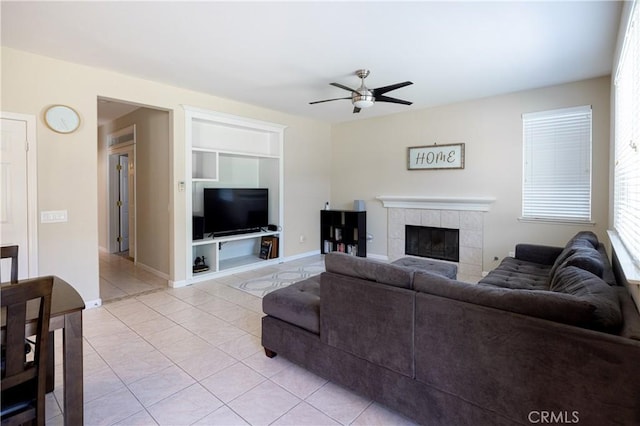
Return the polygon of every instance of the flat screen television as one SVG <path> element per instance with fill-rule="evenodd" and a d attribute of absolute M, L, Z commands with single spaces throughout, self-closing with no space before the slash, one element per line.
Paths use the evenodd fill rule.
<path fill-rule="evenodd" d="M 220 236 L 241 233 L 255 232 L 268 225 L 268 189 L 264 188 L 204 188 L 204 231 L 206 235 Z"/>

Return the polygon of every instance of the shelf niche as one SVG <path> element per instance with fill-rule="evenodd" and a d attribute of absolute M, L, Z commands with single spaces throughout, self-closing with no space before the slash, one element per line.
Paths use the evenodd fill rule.
<path fill-rule="evenodd" d="M 203 194 L 205 188 L 267 188 L 269 192 L 269 223 L 277 225 L 280 231 L 259 232 L 212 238 L 205 235 L 203 239 L 193 240 L 192 220 L 187 220 L 187 238 L 186 255 L 187 267 L 185 285 L 221 276 L 261 267 L 267 264 L 280 262 L 284 252 L 282 239 L 283 219 L 283 140 L 285 126 L 185 106 L 186 152 L 186 175 L 192 177 L 185 183 L 187 216 L 203 216 Z M 260 258 L 261 237 L 279 237 L 277 257 L 265 260 Z M 193 272 L 195 258 L 202 256 L 209 269 L 201 272 Z"/>

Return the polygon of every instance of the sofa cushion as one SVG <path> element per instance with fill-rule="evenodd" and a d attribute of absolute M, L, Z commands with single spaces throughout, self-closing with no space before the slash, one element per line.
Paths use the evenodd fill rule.
<path fill-rule="evenodd" d="M 614 288 L 610 286 L 600 278 L 590 272 L 575 266 L 562 266 L 556 273 L 551 283 L 550 291 L 570 295 L 588 303 L 592 306 L 593 311 L 588 327 L 604 331 L 614 332 L 619 330 L 622 324 L 622 316 L 620 308 L 619 297 Z"/>
<path fill-rule="evenodd" d="M 550 271 L 548 279 L 550 286 L 559 268 L 566 266 L 574 266 L 588 271 L 602 278 L 604 271 L 604 264 L 601 258 L 601 254 L 595 249 L 591 247 L 577 245 L 565 248 L 555 261 Z"/>
<path fill-rule="evenodd" d="M 565 248 L 576 247 L 585 247 L 597 249 L 599 242 L 597 237 L 594 232 L 588 231 L 580 231 L 573 237 L 567 242 Z"/>
<path fill-rule="evenodd" d="M 548 290 L 548 279 L 550 268 L 549 266 L 525 261 L 510 257 L 506 257 L 497 268 L 489 272 L 488 275 L 480 280 L 479 284 L 515 289 L 544 290 Z"/>
<path fill-rule="evenodd" d="M 264 296 L 262 303 L 264 313 L 295 325 L 319 335 L 320 329 L 320 276 L 318 275 L 269 293 Z"/>
<path fill-rule="evenodd" d="M 332 252 L 325 255 L 325 267 L 326 271 L 376 282 L 402 288 L 411 288 L 413 277 L 413 270 L 401 266 L 384 263 L 365 258 L 358 257 L 338 252 Z"/>
<path fill-rule="evenodd" d="M 540 290 L 513 289 L 482 285 L 471 284 L 447 279 L 437 275 L 421 272 L 417 272 L 414 278 L 414 286 L 416 291 L 488 307 L 577 326 L 584 326 L 589 323 L 593 309 L 588 302 L 572 295 Z"/>

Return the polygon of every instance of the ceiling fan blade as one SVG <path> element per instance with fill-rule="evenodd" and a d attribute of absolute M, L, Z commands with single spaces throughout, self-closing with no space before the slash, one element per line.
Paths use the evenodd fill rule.
<path fill-rule="evenodd" d="M 362 109 L 358 107 L 354 107 L 353 112 L 354 113 L 359 113 L 361 110 Z"/>
<path fill-rule="evenodd" d="M 342 100 L 351 99 L 351 97 L 345 97 L 341 98 L 337 98 L 322 100 L 317 101 L 309 102 L 309 104 L 314 104 L 326 102 L 338 100 Z"/>
<path fill-rule="evenodd" d="M 412 105 L 412 102 L 391 97 L 385 96 L 380 96 L 376 95 L 375 97 L 375 101 L 378 102 L 384 102 L 401 104 L 406 105 Z"/>
<path fill-rule="evenodd" d="M 413 84 L 411 81 L 407 81 L 399 83 L 398 83 L 391 85 L 378 88 L 371 90 L 374 94 L 374 96 L 381 95 L 390 91 L 394 90 Z"/>
<path fill-rule="evenodd" d="M 330 83 L 330 85 L 346 90 L 350 92 L 355 92 L 355 90 L 343 85 L 339 83 L 337 83 L 333 82 L 335 83 Z"/>

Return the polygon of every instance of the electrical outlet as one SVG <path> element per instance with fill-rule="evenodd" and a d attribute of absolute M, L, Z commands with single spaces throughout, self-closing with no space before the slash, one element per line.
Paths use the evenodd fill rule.
<path fill-rule="evenodd" d="M 304 243 L 306 241 L 306 237 L 305 236 L 301 234 L 299 237 L 299 243 Z"/>
<path fill-rule="evenodd" d="M 508 256 L 511 257 L 515 257 L 515 253 L 514 251 L 510 251 L 509 253 L 508 251 Z"/>

